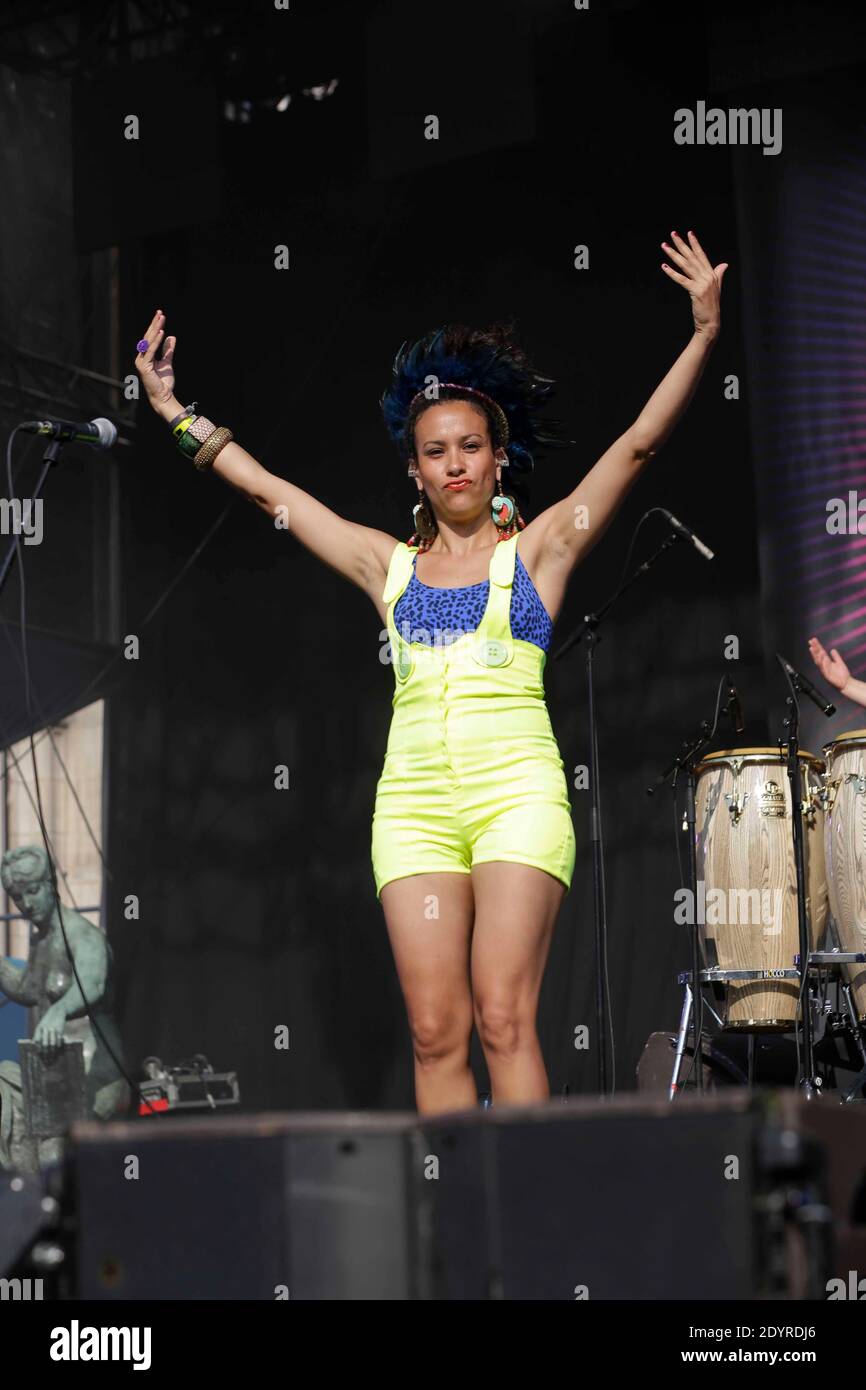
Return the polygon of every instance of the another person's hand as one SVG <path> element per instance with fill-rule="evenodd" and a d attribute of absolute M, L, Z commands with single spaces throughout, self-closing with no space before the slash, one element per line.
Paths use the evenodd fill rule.
<path fill-rule="evenodd" d="M 827 682 L 839 690 L 844 691 L 845 687 L 851 680 L 851 674 L 846 664 L 836 649 L 832 648 L 829 654 L 817 638 L 813 636 L 809 640 L 808 644 L 810 653 L 821 674 Z"/>
<path fill-rule="evenodd" d="M 673 244 L 662 242 L 662 247 L 678 269 L 662 263 L 662 268 L 670 278 L 687 289 L 691 298 L 695 332 L 714 338 L 720 329 L 720 296 L 722 280 L 729 263 L 721 263 L 714 268 L 710 262 L 693 231 L 688 231 L 688 242 L 675 231 L 671 233 Z"/>
<path fill-rule="evenodd" d="M 135 367 L 144 387 L 149 403 L 161 415 L 166 418 L 175 412 L 175 397 L 174 392 L 175 380 L 173 359 L 176 342 L 176 337 L 165 338 L 165 314 L 158 309 L 143 336 L 148 344 L 146 351 L 136 354 Z M 157 358 L 156 353 L 162 345 L 162 356 Z"/>

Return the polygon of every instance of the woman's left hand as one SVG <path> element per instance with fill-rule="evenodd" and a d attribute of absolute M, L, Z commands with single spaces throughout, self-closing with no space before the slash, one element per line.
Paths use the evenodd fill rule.
<path fill-rule="evenodd" d="M 674 230 L 671 234 L 673 244 L 661 242 L 663 249 L 678 269 L 663 263 L 662 268 L 669 278 L 684 286 L 690 292 L 695 330 L 698 334 L 715 337 L 719 331 L 720 321 L 720 295 L 723 276 L 729 263 L 721 263 L 713 268 L 693 231 L 688 231 L 688 242 Z"/>

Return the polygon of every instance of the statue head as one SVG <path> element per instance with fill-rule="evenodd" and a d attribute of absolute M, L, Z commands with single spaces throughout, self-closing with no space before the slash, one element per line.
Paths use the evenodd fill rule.
<path fill-rule="evenodd" d="M 7 851 L 0 861 L 0 881 L 20 912 L 37 927 L 49 926 L 55 905 L 55 898 L 47 854 L 42 846 L 19 846 Z"/>

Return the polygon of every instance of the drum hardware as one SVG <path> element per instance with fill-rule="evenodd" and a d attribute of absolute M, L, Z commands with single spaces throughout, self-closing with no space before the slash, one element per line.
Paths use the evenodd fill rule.
<path fill-rule="evenodd" d="M 751 794 L 747 792 L 741 797 L 737 792 L 725 794 L 724 798 L 728 806 L 731 822 L 733 825 L 737 825 L 744 811 Z"/>
<path fill-rule="evenodd" d="M 839 779 L 834 779 L 830 780 L 826 772 L 824 775 L 824 784 L 818 791 L 817 796 L 820 804 L 825 814 L 832 809 L 837 794 L 839 783 Z"/>
<path fill-rule="evenodd" d="M 686 1084 L 681 1079 L 683 1060 L 689 1047 L 689 1034 L 693 1031 L 692 1018 L 693 996 L 691 971 L 678 973 L 678 983 L 684 986 L 684 998 L 676 1038 L 674 1059 L 667 1098 L 673 1101 Z M 759 980 L 770 978 L 800 979 L 800 970 L 795 967 L 784 967 L 777 970 L 724 970 L 717 967 L 706 967 L 699 972 L 700 984 L 716 985 L 732 980 Z M 741 1081 L 749 1087 L 754 1087 L 756 1071 L 756 1047 L 758 1036 L 766 1030 L 759 1027 L 749 1031 L 747 1045 L 748 1071 Z M 723 1020 L 707 1000 L 703 1003 L 722 1032 L 726 1032 Z M 810 1007 L 814 1013 L 822 1009 L 822 1001 L 809 991 Z M 711 1044 L 705 1033 L 701 1041 L 705 1049 Z M 823 1079 L 817 1078 L 817 1085 L 823 1085 Z M 823 1033 L 823 1028 L 816 1028 L 816 1032 Z"/>
<path fill-rule="evenodd" d="M 807 786 L 806 796 L 800 807 L 802 814 L 809 822 L 810 827 L 814 827 L 817 813 L 824 814 L 824 789 L 821 785 Z"/>
<path fill-rule="evenodd" d="M 861 1071 L 847 1091 L 842 1094 L 842 1101 L 848 1103 L 863 1098 L 858 1094 L 866 1085 L 866 1040 L 862 1021 L 858 1016 L 854 1001 L 852 985 L 842 978 L 841 990 L 844 1001 L 845 1010 L 843 1015 L 837 1015 L 840 1030 L 844 1031 L 853 1041 L 863 1065 Z M 835 949 L 831 951 L 814 951 L 809 954 L 809 969 L 826 969 L 834 970 L 841 978 L 843 965 L 866 964 L 866 951 L 844 951 Z"/>
<path fill-rule="evenodd" d="M 837 1012 L 830 1001 L 822 997 L 818 991 L 810 988 L 807 993 L 815 1043 L 821 1042 L 826 1031 L 841 1032 L 854 1040 L 863 1063 L 863 1071 L 851 1088 L 851 1094 L 843 1092 L 842 1101 L 854 1098 L 857 1090 L 866 1084 L 866 1044 L 852 1010 L 849 1019 Z M 690 1046 L 689 1035 L 692 1031 L 692 1012 L 693 996 L 691 971 L 678 973 L 677 982 L 684 986 L 684 999 L 677 1032 L 674 1059 L 668 1094 L 670 1101 L 683 1089 L 684 1083 L 681 1078 L 683 1060 Z M 703 968 L 698 976 L 701 984 L 716 985 L 730 981 L 775 979 L 801 980 L 799 966 L 763 970 Z M 742 1079 L 750 1087 L 755 1084 L 756 1043 L 759 1036 L 770 1031 L 761 1025 L 748 1031 L 748 1075 Z M 705 1005 L 721 1031 L 726 1032 L 724 1021 L 705 999 Z M 834 953 L 812 953 L 817 957 L 833 955 L 833 960 L 819 961 L 815 964 L 825 966 L 841 965 Z M 826 1091 L 824 1078 L 816 1076 L 815 1086 Z M 794 1032 L 796 1020 L 790 1022 L 788 1032 Z M 705 1034 L 704 1042 L 705 1048 L 708 1041 Z M 813 963 L 810 957 L 810 971 Z"/>

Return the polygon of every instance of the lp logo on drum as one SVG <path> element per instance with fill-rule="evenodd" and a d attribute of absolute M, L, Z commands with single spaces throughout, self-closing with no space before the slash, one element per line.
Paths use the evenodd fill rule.
<path fill-rule="evenodd" d="M 687 886 L 674 892 L 675 905 L 674 920 L 677 924 L 694 925 L 695 921 L 707 926 L 742 925 L 762 926 L 764 937 L 779 935 L 783 928 L 783 892 L 781 888 L 768 889 L 712 888 L 707 892 L 704 880 L 699 879 L 697 886 L 697 918 L 695 914 L 695 896 Z"/>

